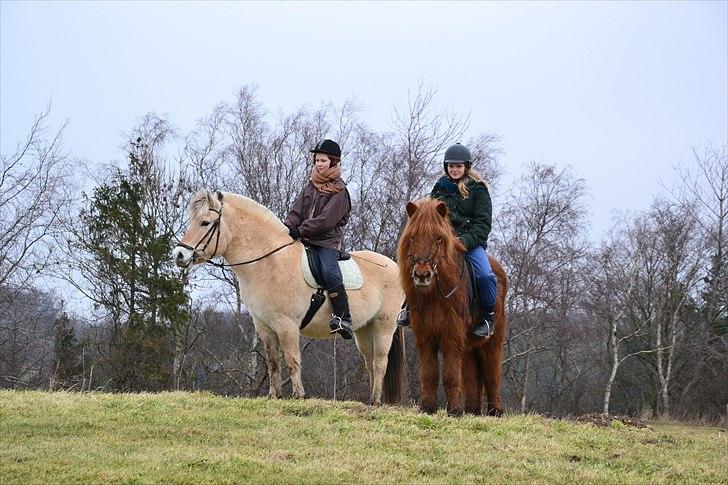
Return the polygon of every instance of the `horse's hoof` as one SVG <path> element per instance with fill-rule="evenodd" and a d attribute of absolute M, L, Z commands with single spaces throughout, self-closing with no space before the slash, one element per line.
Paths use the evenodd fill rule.
<path fill-rule="evenodd" d="M 419 403 L 419 407 L 421 411 L 427 414 L 435 414 L 437 410 L 437 408 L 435 404 L 427 403 Z"/>
<path fill-rule="evenodd" d="M 449 416 L 456 417 L 460 417 L 464 414 L 462 409 L 458 407 L 453 407 L 455 408 L 448 409 L 447 412 Z"/>
<path fill-rule="evenodd" d="M 492 408 L 488 410 L 488 415 L 491 416 L 497 417 L 501 417 L 503 416 L 503 412 L 502 408 L 498 407 L 500 408 Z"/>
<path fill-rule="evenodd" d="M 465 414 L 473 415 L 478 416 L 482 414 L 482 410 L 480 408 L 474 407 L 466 407 L 465 412 Z"/>

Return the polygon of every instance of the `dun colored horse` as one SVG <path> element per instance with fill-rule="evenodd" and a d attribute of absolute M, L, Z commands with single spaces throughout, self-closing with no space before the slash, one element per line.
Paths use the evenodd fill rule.
<path fill-rule="evenodd" d="M 400 273 L 400 281 L 405 292 L 410 314 L 410 322 L 419 354 L 420 397 L 419 404 L 421 410 L 433 414 L 437 409 L 436 394 L 439 378 L 438 352 L 443 356 L 443 384 L 447 398 L 447 412 L 456 416 L 464 413 L 481 414 L 484 390 L 487 397 L 487 414 L 501 416 L 503 411 L 500 392 L 503 346 L 508 327 L 504 311 L 507 282 L 503 267 L 491 257 L 491 265 L 496 275 L 498 286 L 494 333 L 487 341 L 474 336 L 471 331 L 473 318 L 471 313 L 464 256 L 465 247 L 456 236 L 448 219 L 448 210 L 445 204 L 436 200 L 424 199 L 416 203 L 408 202 L 407 207 L 408 221 L 399 241 L 397 251 Z"/>
<path fill-rule="evenodd" d="M 313 289 L 307 286 L 301 268 L 303 245 L 299 242 L 293 242 L 282 222 L 268 209 L 255 201 L 240 195 L 202 190 L 194 195 L 189 207 L 190 225 L 180 243 L 172 253 L 177 266 L 186 268 L 221 255 L 238 277 L 241 298 L 252 317 L 255 328 L 265 348 L 269 382 L 269 396 L 275 398 L 282 393 L 280 362 L 281 349 L 289 371 L 293 397 L 302 398 L 305 393 L 301 377 L 301 361 L 299 337 L 332 338 L 329 328 L 330 312 L 326 303 L 302 331 L 299 326 L 308 309 Z M 356 344 L 365 361 L 371 384 L 371 403 L 381 403 L 383 390 L 385 402 L 395 403 L 400 400 L 404 360 L 403 342 L 398 331 L 395 338 L 396 317 L 403 295 L 398 280 L 397 265 L 388 257 L 369 251 L 356 251 L 351 254 L 359 260 L 364 283 L 361 289 L 349 290 L 350 307 Z"/>

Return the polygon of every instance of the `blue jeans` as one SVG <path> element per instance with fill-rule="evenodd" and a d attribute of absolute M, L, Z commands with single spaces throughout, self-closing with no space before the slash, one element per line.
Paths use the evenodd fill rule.
<path fill-rule="evenodd" d="M 343 285 L 343 278 L 338 263 L 339 255 L 339 251 L 332 249 L 319 246 L 311 245 L 310 248 L 315 262 L 323 280 L 323 286 L 326 291 L 331 291 Z"/>
<path fill-rule="evenodd" d="M 480 245 L 464 253 L 469 262 L 470 261 L 474 269 L 478 289 L 478 293 L 481 305 L 486 307 L 496 305 L 497 281 L 488 259 L 485 249 Z"/>

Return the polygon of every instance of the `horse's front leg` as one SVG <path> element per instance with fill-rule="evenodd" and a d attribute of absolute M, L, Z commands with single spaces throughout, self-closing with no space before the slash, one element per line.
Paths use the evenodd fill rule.
<path fill-rule="evenodd" d="M 280 348 L 278 336 L 264 324 L 254 319 L 253 322 L 256 330 L 260 338 L 264 348 L 266 357 L 266 365 L 268 373 L 269 383 L 269 387 L 268 396 L 273 399 L 277 398 L 281 395 L 282 389 L 282 381 L 280 367 Z"/>
<path fill-rule="evenodd" d="M 485 380 L 487 399 L 487 414 L 493 416 L 502 416 L 504 411 L 501 399 L 501 382 L 502 372 L 503 350 L 502 344 L 494 343 L 487 346 L 481 360 L 482 370 Z"/>
<path fill-rule="evenodd" d="M 284 358 L 288 368 L 292 386 L 292 397 L 301 399 L 305 397 L 305 393 L 302 381 L 301 374 L 300 332 L 298 326 L 292 319 L 280 320 L 281 326 L 277 334 L 283 350 Z"/>
<path fill-rule="evenodd" d="M 419 408 L 424 412 L 429 414 L 433 414 L 437 411 L 436 393 L 438 382 L 439 374 L 437 354 L 437 349 L 435 345 L 429 342 L 422 345 L 418 342 L 419 364 L 420 390 Z"/>
<path fill-rule="evenodd" d="M 453 416 L 459 416 L 463 414 L 462 372 L 463 360 L 462 352 L 450 345 L 443 349 L 443 384 L 447 399 L 447 413 Z"/>

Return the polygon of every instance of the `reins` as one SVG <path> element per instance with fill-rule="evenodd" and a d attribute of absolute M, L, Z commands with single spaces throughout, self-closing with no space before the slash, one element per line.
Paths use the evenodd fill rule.
<path fill-rule="evenodd" d="M 447 295 L 443 295 L 440 283 L 439 273 L 435 270 L 435 275 L 439 292 L 443 299 L 447 299 L 451 297 L 456 291 L 460 285 L 463 281 L 466 273 L 465 270 L 466 264 L 464 258 L 463 258 L 461 266 L 462 267 L 461 276 L 458 282 L 455 286 Z"/>
<path fill-rule="evenodd" d="M 217 219 L 212 223 L 210 227 L 194 247 L 188 245 L 180 242 L 175 245 L 193 251 L 193 257 L 190 263 L 194 260 L 194 255 L 198 252 L 198 248 L 204 241 L 204 245 L 199 252 L 203 253 L 214 236 L 215 238 L 215 248 L 212 254 L 214 255 L 217 251 L 219 243 L 220 231 L 220 221 L 221 221 L 223 205 L 222 204 L 219 210 L 211 208 L 208 209 L 218 214 Z M 276 248 L 261 256 L 250 260 L 229 264 L 216 262 L 206 258 L 205 262 L 216 267 L 222 268 L 240 266 L 255 263 L 297 242 L 294 240 Z"/>

